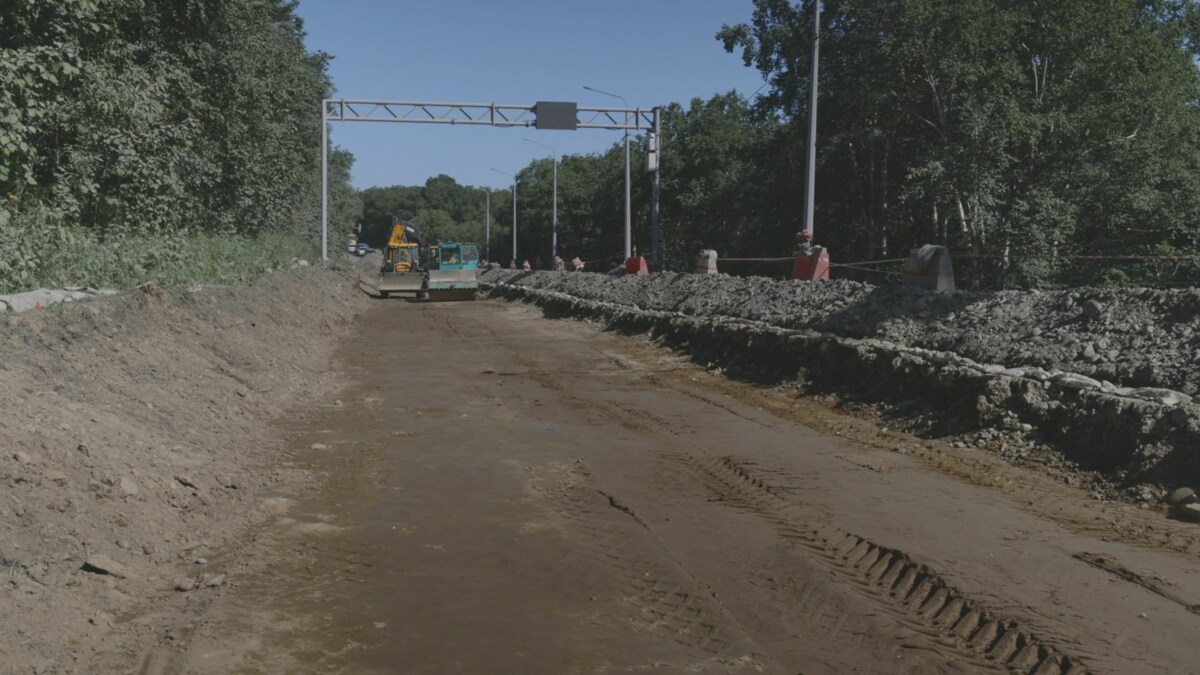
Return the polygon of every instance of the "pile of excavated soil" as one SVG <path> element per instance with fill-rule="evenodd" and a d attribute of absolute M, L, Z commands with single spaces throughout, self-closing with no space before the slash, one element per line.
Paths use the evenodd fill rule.
<path fill-rule="evenodd" d="M 1164 387 L 1192 395 L 1200 394 L 1200 289 L 1159 290 L 1090 288 L 1050 292 L 1024 291 L 936 293 L 900 286 L 876 286 L 844 280 L 816 283 L 667 272 L 646 277 L 567 273 L 490 270 L 480 278 L 484 281 L 555 291 L 590 300 L 695 316 L 720 316 L 753 320 L 792 329 L 809 329 L 844 337 L 881 339 L 913 347 L 952 352 L 977 361 L 1009 367 L 1037 367 L 1067 371 L 1129 387 Z"/>
<path fill-rule="evenodd" d="M 329 371 L 329 359 L 338 340 L 369 301 L 354 288 L 350 276 L 311 268 L 267 275 L 251 288 L 205 287 L 180 292 L 147 285 L 115 296 L 0 318 L 0 397 L 6 409 L 0 419 L 0 564 L 6 572 L 0 606 L 7 630 L 0 631 L 0 661 L 15 672 L 71 672 L 103 640 L 111 625 L 133 615 L 154 617 L 157 607 L 199 595 L 228 581 L 220 562 L 223 549 L 271 513 L 270 490 L 310 480 L 302 471 L 290 467 L 282 453 L 284 433 L 271 425 L 291 409 L 327 396 L 339 383 Z"/>
<path fill-rule="evenodd" d="M 1200 406 L 1191 403 L 1197 385 L 1194 337 L 1200 296 L 1196 291 L 1086 290 L 1055 293 L 964 293 L 943 295 L 898 287 L 878 288 L 852 282 L 805 283 L 706 275 L 664 274 L 647 277 L 489 271 L 480 279 L 491 296 L 536 303 L 553 315 L 591 319 L 629 333 L 646 333 L 709 366 L 760 381 L 798 383 L 815 391 L 866 392 L 903 419 L 916 414 L 931 435 L 952 436 L 1020 463 L 1035 461 L 1062 466 L 1064 480 L 1072 481 L 1075 469 L 1087 471 L 1100 497 L 1122 491 L 1144 502 L 1165 494 L 1163 487 L 1200 487 Z M 1180 504 L 1179 516 L 1200 521 L 1200 504 Z"/>

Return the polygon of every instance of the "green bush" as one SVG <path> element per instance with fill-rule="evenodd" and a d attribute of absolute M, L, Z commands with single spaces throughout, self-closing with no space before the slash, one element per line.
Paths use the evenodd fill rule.
<path fill-rule="evenodd" d="M 19 292 L 41 287 L 84 286 L 111 288 L 123 288 L 149 281 L 168 286 L 178 286 L 196 283 L 249 283 L 269 268 L 287 268 L 295 258 L 314 260 L 319 253 L 310 236 L 297 232 L 271 232 L 253 235 L 198 233 L 193 235 L 169 233 L 109 233 L 102 236 L 89 228 L 66 224 L 61 215 L 46 207 L 37 207 L 26 213 L 15 215 L 0 209 L 0 293 Z"/>

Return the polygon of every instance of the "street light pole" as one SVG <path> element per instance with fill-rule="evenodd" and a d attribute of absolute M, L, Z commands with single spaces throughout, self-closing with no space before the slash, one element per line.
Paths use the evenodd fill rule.
<path fill-rule="evenodd" d="M 322 101 L 321 130 L 322 157 L 321 164 L 321 187 L 322 191 L 321 210 L 321 262 L 328 262 L 328 224 L 329 218 L 328 161 L 329 157 L 328 146 L 328 110 L 326 101 Z"/>
<path fill-rule="evenodd" d="M 810 120 L 808 144 L 804 229 L 808 231 L 810 238 L 815 239 L 814 206 L 815 198 L 815 186 L 818 96 L 819 63 L 820 23 L 821 0 L 813 0 L 814 10 L 811 87 L 810 108 L 809 112 Z"/>
<path fill-rule="evenodd" d="M 485 188 L 485 258 L 491 263 L 490 248 L 490 188 Z"/>
<path fill-rule="evenodd" d="M 526 141 L 546 148 L 552 150 L 553 166 L 553 185 L 552 226 L 552 262 L 557 256 L 557 167 L 558 165 L 556 149 L 548 145 L 526 138 Z"/>
<path fill-rule="evenodd" d="M 519 180 L 515 175 L 493 168 L 493 171 L 509 176 L 513 179 L 513 205 L 512 226 L 513 230 L 512 235 L 512 260 L 515 265 L 517 258 L 517 187 Z"/>
<path fill-rule="evenodd" d="M 624 116 L 626 127 L 624 131 L 625 161 L 625 243 L 624 256 L 627 261 L 632 256 L 631 233 L 631 205 L 630 160 L 630 147 L 628 127 L 629 118 L 628 104 L 625 98 L 616 94 L 596 89 L 586 85 L 582 88 L 586 90 L 620 99 L 626 109 Z"/>

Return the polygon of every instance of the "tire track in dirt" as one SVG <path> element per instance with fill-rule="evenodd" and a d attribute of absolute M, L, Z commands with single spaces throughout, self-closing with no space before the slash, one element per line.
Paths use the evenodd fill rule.
<path fill-rule="evenodd" d="M 1078 661 L 1036 637 L 1016 621 L 999 616 L 973 602 L 947 582 L 930 566 L 917 562 L 902 551 L 885 547 L 857 535 L 826 525 L 813 527 L 804 523 L 797 509 L 759 478 L 751 474 L 730 457 L 703 457 L 680 454 L 677 459 L 702 474 L 710 488 L 724 501 L 758 514 L 782 536 L 815 555 L 830 571 L 907 626 L 934 639 L 946 650 L 983 666 L 1036 675 L 1054 674 L 1075 675 L 1091 672 Z"/>
<path fill-rule="evenodd" d="M 552 512 L 568 521 L 591 557 L 604 562 L 614 574 L 621 599 L 636 611 L 630 620 L 636 630 L 665 636 L 680 645 L 702 653 L 705 657 L 742 656 L 751 645 L 751 639 L 738 627 L 709 589 L 688 573 L 685 567 L 663 550 L 656 556 L 647 555 L 641 548 L 648 544 L 661 548 L 661 544 L 636 512 L 600 486 L 589 468 L 581 459 L 570 465 L 555 464 L 528 468 L 530 489 L 547 503 Z"/>
<path fill-rule="evenodd" d="M 902 551 L 885 547 L 857 535 L 826 525 L 813 526 L 797 506 L 729 456 L 714 457 L 659 447 L 658 453 L 691 469 L 724 502 L 751 511 L 770 525 L 783 538 L 794 543 L 858 594 L 908 628 L 929 638 L 942 655 L 962 658 L 978 666 L 1036 675 L 1079 675 L 1090 672 L 1083 664 L 1040 638 L 1014 620 L 999 615 L 971 600 L 941 577 L 932 567 L 912 559 Z M 641 433 L 672 437 L 671 425 L 645 411 L 604 399 L 587 398 L 566 393 L 555 375 L 526 358 L 531 375 L 542 385 L 562 393 L 562 401 L 571 407 L 617 423 Z"/>
<path fill-rule="evenodd" d="M 745 399 L 776 417 L 796 422 L 810 428 L 838 434 L 860 444 L 877 449 L 889 449 L 900 443 L 906 444 L 907 454 L 933 469 L 977 486 L 996 490 L 1012 498 L 1024 510 L 1081 534 L 1103 538 L 1118 537 L 1122 541 L 1157 550 L 1168 550 L 1192 556 L 1200 555 L 1200 539 L 1190 525 L 1164 520 L 1156 510 L 1129 512 L 1112 503 L 1093 504 L 1081 509 L 1074 505 L 1087 496 L 1083 491 L 1007 463 L 984 452 L 955 450 L 944 444 L 899 433 L 881 432 L 875 423 L 818 401 L 785 395 L 776 390 L 763 391 L 712 378 L 705 380 L 704 386 L 733 397 Z M 731 407 L 720 399 L 697 392 L 668 374 L 652 373 L 646 377 L 656 385 L 728 412 Z"/>

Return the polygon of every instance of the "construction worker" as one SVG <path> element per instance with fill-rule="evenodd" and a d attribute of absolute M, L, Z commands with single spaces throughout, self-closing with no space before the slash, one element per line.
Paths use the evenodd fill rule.
<path fill-rule="evenodd" d="M 530 271 L 531 267 L 530 263 L 528 259 L 524 259 L 522 266 L 523 271 Z"/>
<path fill-rule="evenodd" d="M 581 272 L 584 270 L 585 264 L 578 256 L 572 259 L 572 264 L 575 272 Z"/>
<path fill-rule="evenodd" d="M 562 257 L 556 255 L 554 258 L 554 271 L 560 272 L 565 271 L 565 263 Z"/>

